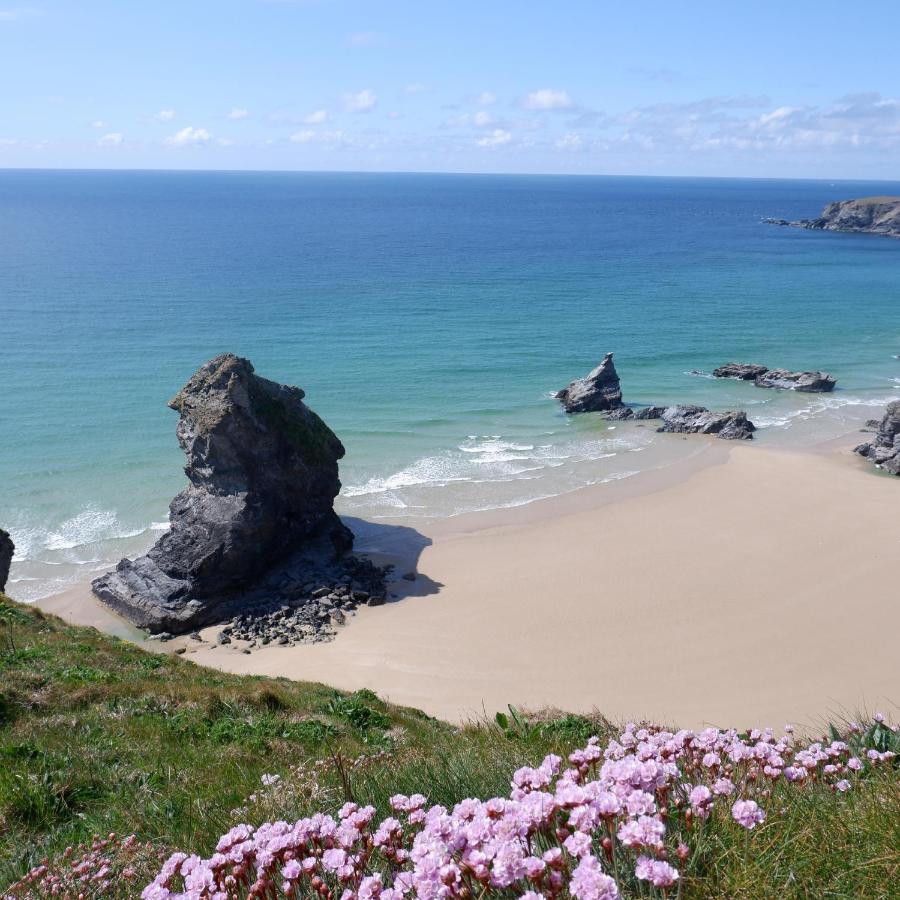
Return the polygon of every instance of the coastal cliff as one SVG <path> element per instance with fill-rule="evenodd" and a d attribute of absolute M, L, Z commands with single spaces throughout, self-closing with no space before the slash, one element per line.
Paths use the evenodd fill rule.
<path fill-rule="evenodd" d="M 841 232 L 874 234 L 900 238 L 900 197 L 882 196 L 870 197 L 834 202 L 826 206 L 818 218 L 793 221 L 781 219 L 765 219 L 767 223 L 808 229 Z"/>

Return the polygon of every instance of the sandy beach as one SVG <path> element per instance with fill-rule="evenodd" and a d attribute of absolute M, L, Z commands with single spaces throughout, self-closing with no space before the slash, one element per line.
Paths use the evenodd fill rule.
<path fill-rule="evenodd" d="M 533 709 L 549 706 L 578 711 L 597 709 L 614 718 L 651 718 L 681 725 L 740 724 L 815 726 L 829 715 L 896 706 L 900 676 L 896 571 L 900 542 L 900 480 L 880 476 L 840 446 L 800 453 L 695 438 L 699 453 L 670 467 L 516 509 L 468 515 L 419 528 L 371 525 L 363 540 L 387 558 L 399 552 L 398 575 L 415 562 L 416 582 L 398 580 L 391 586 L 397 601 L 380 608 L 362 608 L 333 643 L 292 647 L 268 646 L 244 655 L 240 643 L 219 647 L 182 638 L 146 647 L 171 651 L 184 646 L 188 659 L 224 670 L 318 681 L 346 689 L 370 688 L 389 699 L 453 721 L 488 714 L 512 704 Z M 132 637 L 128 627 L 80 588 L 40 603 L 67 618 Z M 210 642 L 218 629 L 202 632 Z"/>

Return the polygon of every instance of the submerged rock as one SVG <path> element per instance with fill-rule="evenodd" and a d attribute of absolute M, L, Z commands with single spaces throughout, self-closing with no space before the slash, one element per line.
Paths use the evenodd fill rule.
<path fill-rule="evenodd" d="M 829 392 L 833 390 L 836 384 L 836 379 L 828 373 L 821 371 L 792 372 L 785 369 L 771 369 L 756 377 L 754 382 L 757 387 L 800 391 L 801 392 Z"/>
<path fill-rule="evenodd" d="M 14 552 L 14 544 L 8 532 L 0 528 L 0 591 L 4 590 L 7 582 L 12 559 Z"/>
<path fill-rule="evenodd" d="M 900 475 L 900 401 L 895 401 L 888 405 L 874 438 L 871 442 L 861 444 L 855 448 L 855 452 L 866 458 L 886 471 L 894 475 Z"/>
<path fill-rule="evenodd" d="M 333 501 L 339 490 L 338 463 L 345 448 L 323 421 L 303 403 L 304 391 L 259 377 L 248 360 L 227 353 L 203 365 L 168 405 L 181 415 L 175 432 L 188 460 L 184 471 L 191 483 L 170 504 L 171 528 L 146 555 L 134 560 L 122 559 L 115 570 L 93 581 L 93 591 L 108 605 L 142 627 L 181 633 L 218 621 L 246 605 L 272 596 L 273 568 L 292 570 L 293 577 L 302 581 L 304 572 L 321 570 L 339 559 L 352 546 L 352 535 L 333 510 Z"/>
<path fill-rule="evenodd" d="M 729 363 L 714 369 L 713 373 L 714 377 L 721 378 L 729 378 L 743 380 L 753 380 L 769 371 L 767 366 L 757 364 Z"/>
<path fill-rule="evenodd" d="M 620 382 L 613 361 L 613 353 L 606 354 L 602 362 L 585 377 L 574 381 L 567 387 L 555 395 L 561 401 L 566 412 L 573 413 L 614 410 L 623 406 Z"/>
<path fill-rule="evenodd" d="M 714 434 L 720 439 L 739 440 L 752 439 L 752 433 L 756 430 L 754 424 L 749 421 L 745 412 L 741 411 L 713 412 L 701 406 L 685 405 L 676 405 L 666 409 L 662 415 L 662 424 L 656 431 L 668 433 L 693 433 Z"/>

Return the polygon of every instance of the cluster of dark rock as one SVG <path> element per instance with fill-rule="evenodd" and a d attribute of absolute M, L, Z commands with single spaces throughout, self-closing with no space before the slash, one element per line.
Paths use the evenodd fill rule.
<path fill-rule="evenodd" d="M 14 552 L 14 545 L 9 533 L 0 528 L 0 593 L 5 589 Z"/>
<path fill-rule="evenodd" d="M 820 216 L 814 219 L 791 221 L 780 218 L 769 218 L 762 220 L 769 224 L 802 228 L 812 230 L 873 234 L 900 238 L 900 197 L 876 196 L 836 202 L 827 205 Z"/>
<path fill-rule="evenodd" d="M 583 378 L 576 380 L 555 395 L 562 403 L 566 413 L 594 411 L 602 412 L 607 420 L 662 420 L 658 432 L 713 434 L 722 439 L 737 440 L 751 439 L 756 428 L 743 411 L 712 412 L 704 407 L 688 405 L 677 405 L 668 407 L 654 406 L 632 409 L 623 403 L 620 381 L 613 362 L 613 353 L 607 353 L 599 366 Z"/>
<path fill-rule="evenodd" d="M 794 372 L 784 369 L 771 369 L 759 364 L 729 363 L 715 369 L 712 374 L 718 378 L 728 378 L 753 382 L 756 387 L 819 393 L 832 391 L 838 380 L 824 371 L 810 371 Z"/>
<path fill-rule="evenodd" d="M 900 401 L 895 401 L 887 406 L 885 414 L 880 422 L 875 422 L 877 429 L 873 440 L 859 445 L 855 448 L 855 452 L 866 458 L 885 471 L 894 475 L 900 475 Z"/>
<path fill-rule="evenodd" d="M 384 571 L 349 555 L 354 536 L 333 510 L 333 500 L 339 491 L 338 460 L 344 456 L 344 446 L 322 420 L 303 403 L 304 391 L 258 377 L 249 361 L 227 353 L 202 366 L 168 405 L 180 413 L 176 436 L 187 457 L 185 472 L 191 484 L 170 503 L 170 529 L 144 557 L 122 560 L 115 569 L 92 582 L 98 598 L 139 626 L 156 633 L 185 633 L 239 614 L 257 616 L 268 621 L 283 606 L 305 608 L 316 591 L 325 587 L 330 596 L 356 584 L 370 598 L 384 598 Z M 311 606 L 300 624 L 320 623 L 323 618 Z"/>

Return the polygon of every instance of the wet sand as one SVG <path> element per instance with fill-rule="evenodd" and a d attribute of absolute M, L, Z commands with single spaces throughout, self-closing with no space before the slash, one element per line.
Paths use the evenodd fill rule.
<path fill-rule="evenodd" d="M 880 476 L 841 447 L 798 453 L 692 438 L 704 446 L 695 456 L 669 467 L 522 507 L 403 527 L 374 523 L 363 528 L 362 545 L 398 562 L 398 575 L 415 564 L 417 581 L 392 584 L 397 600 L 379 609 L 362 608 L 333 643 L 294 647 L 268 646 L 244 655 L 241 643 L 215 647 L 215 629 L 204 630 L 205 644 L 183 638 L 167 643 L 147 642 L 148 649 L 186 648 L 186 659 L 225 670 L 319 681 L 346 689 L 370 688 L 387 698 L 456 722 L 515 705 L 531 708 L 550 706 L 575 711 L 597 709 L 614 718 L 651 718 L 681 725 L 815 725 L 827 716 L 869 708 L 895 709 L 900 692 L 900 618 L 895 579 L 900 551 L 900 480 Z M 51 612 L 127 636 L 120 620 L 79 588 L 40 603 Z"/>

